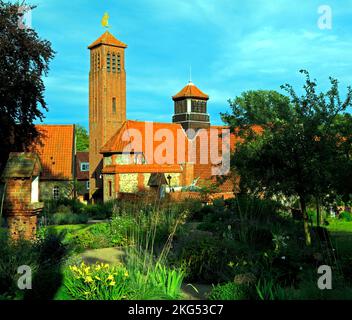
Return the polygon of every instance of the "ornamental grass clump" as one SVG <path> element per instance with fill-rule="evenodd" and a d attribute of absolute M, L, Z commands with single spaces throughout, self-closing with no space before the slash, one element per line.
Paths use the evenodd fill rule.
<path fill-rule="evenodd" d="M 126 268 L 122 265 L 113 266 L 103 263 L 96 263 L 95 265 L 89 266 L 83 262 L 79 265 L 72 265 L 66 270 L 65 281 L 65 286 L 68 293 L 73 299 L 82 300 L 126 300 L 129 296 L 131 287 L 130 284 L 130 277 Z"/>

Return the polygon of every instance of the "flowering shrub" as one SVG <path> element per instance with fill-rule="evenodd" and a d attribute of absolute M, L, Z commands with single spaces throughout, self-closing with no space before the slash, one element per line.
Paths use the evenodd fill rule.
<path fill-rule="evenodd" d="M 80 265 L 76 265 L 70 266 L 66 272 L 65 285 L 67 291 L 74 299 L 83 300 L 123 300 L 128 298 L 130 285 L 129 287 L 130 278 L 127 270 L 123 265 L 113 266 L 102 263 L 98 263 L 92 266 L 88 266 L 82 262 Z"/>

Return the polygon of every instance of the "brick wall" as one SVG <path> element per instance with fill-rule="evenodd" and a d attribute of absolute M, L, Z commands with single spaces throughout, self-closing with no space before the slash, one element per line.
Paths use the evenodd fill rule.
<path fill-rule="evenodd" d="M 21 238 L 29 240 L 34 239 L 36 234 L 37 224 L 37 217 L 38 216 L 35 215 L 31 216 L 11 216 L 7 218 L 7 222 L 9 230 L 9 234 L 12 239 L 17 240 Z"/>
<path fill-rule="evenodd" d="M 27 204 L 31 202 L 31 180 L 27 179 L 10 179 L 7 183 L 5 201 L 6 207 L 6 211 L 21 211 L 26 210 Z"/>
<path fill-rule="evenodd" d="M 102 168 L 102 160 L 103 156 L 100 154 L 100 150 L 105 144 L 116 132 L 126 120 L 126 83 L 125 60 L 125 49 L 104 44 L 91 49 L 91 63 L 89 77 L 89 136 L 90 140 L 89 151 L 90 173 L 90 195 L 92 196 L 97 190 L 102 188 L 102 180 L 100 176 Z M 120 55 L 120 61 L 121 69 L 115 72 L 111 69 L 107 71 L 107 57 L 108 53 L 112 56 L 113 54 Z M 113 98 L 115 99 L 116 109 L 113 111 Z"/>
<path fill-rule="evenodd" d="M 6 218 L 10 237 L 15 240 L 22 238 L 29 240 L 35 238 L 37 225 L 37 215 L 42 208 L 40 203 L 32 204 L 31 201 L 31 196 L 32 178 L 13 178 L 7 180 L 4 205 L 4 215 Z"/>

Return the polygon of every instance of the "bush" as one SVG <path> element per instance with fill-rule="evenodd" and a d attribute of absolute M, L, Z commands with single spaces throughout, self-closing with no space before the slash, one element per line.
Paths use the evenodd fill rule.
<path fill-rule="evenodd" d="M 230 283 L 216 285 L 212 290 L 209 295 L 209 300 L 248 300 L 250 296 L 249 292 L 250 288 L 246 285 L 240 285 L 236 284 L 233 282 L 228 282 Z"/>
<path fill-rule="evenodd" d="M 123 265 L 111 266 L 107 264 L 99 263 L 93 266 L 88 266 L 83 263 L 78 266 L 74 265 L 69 267 L 69 268 L 65 273 L 65 287 L 68 293 L 73 299 L 80 300 L 123 300 L 128 298 L 131 293 L 130 278 L 127 270 Z"/>
<path fill-rule="evenodd" d="M 346 211 L 342 211 L 339 215 L 338 217 L 339 219 L 340 220 L 348 222 L 351 222 L 352 220 L 352 215 L 351 213 Z"/>
<path fill-rule="evenodd" d="M 62 225 L 71 224 L 69 225 L 76 224 L 83 224 L 87 223 L 88 219 L 87 215 L 85 214 L 62 213 L 57 213 L 52 215 L 51 215 L 49 219 L 49 224 L 52 225 Z"/>
<path fill-rule="evenodd" d="M 97 219 L 101 220 L 110 218 L 112 216 L 114 208 L 114 204 L 118 202 L 116 201 L 108 201 L 110 202 L 94 204 L 89 204 L 82 209 L 82 212 L 86 214 L 92 219 Z"/>
<path fill-rule="evenodd" d="M 66 235 L 66 242 L 74 252 L 81 252 L 88 249 L 94 249 L 112 247 L 121 246 L 125 246 L 131 243 L 130 242 L 127 236 L 128 228 L 134 224 L 134 220 L 130 217 L 117 217 L 112 219 L 111 223 L 100 223 L 89 225 L 85 228 L 74 233 L 68 232 Z"/>
<path fill-rule="evenodd" d="M 61 269 L 61 265 L 67 253 L 66 247 L 62 244 L 61 237 L 50 234 L 46 234 L 44 238 L 35 242 L 21 240 L 13 242 L 5 236 L 0 236 L 0 296 L 10 299 L 38 299 L 45 300 L 54 298 L 55 295 L 62 282 Z M 32 290 L 28 290 L 24 291 L 19 289 L 17 285 L 17 281 L 20 276 L 17 271 L 21 265 L 26 265 L 30 267 L 32 272 Z"/>
<path fill-rule="evenodd" d="M 57 213 L 69 214 L 73 212 L 72 211 L 71 207 L 70 207 L 66 205 L 59 205 L 56 210 Z"/>
<path fill-rule="evenodd" d="M 65 280 L 64 284 L 67 292 L 73 299 L 80 300 L 127 300 L 158 299 L 178 299 L 181 295 L 181 287 L 184 274 L 182 270 L 167 267 L 159 263 L 151 263 L 146 270 L 141 264 L 127 264 L 127 267 L 121 264 L 112 266 L 108 264 L 98 263 L 92 266 L 88 266 L 83 263 L 79 265 L 71 265 L 65 272 Z"/>
<path fill-rule="evenodd" d="M 183 266 L 186 270 L 186 277 L 188 281 L 196 282 L 211 283 L 230 280 L 234 274 L 231 268 L 228 267 L 228 263 L 235 258 L 237 249 L 236 243 L 229 241 L 222 241 L 209 235 L 196 232 L 183 236 L 174 246 L 174 250 L 170 256 L 169 260 L 173 265 Z"/>
<path fill-rule="evenodd" d="M 256 285 L 256 289 L 257 297 L 258 300 L 285 300 L 287 299 L 287 295 L 285 291 L 274 279 L 269 277 L 268 279 L 264 279 L 264 278 L 260 279 Z"/>
<path fill-rule="evenodd" d="M 43 214 L 45 215 L 49 215 L 55 213 L 71 213 L 69 212 L 76 213 L 80 213 L 84 210 L 85 205 L 78 200 L 72 199 L 62 198 L 64 199 L 54 200 L 48 200 L 44 202 L 44 207 Z"/>

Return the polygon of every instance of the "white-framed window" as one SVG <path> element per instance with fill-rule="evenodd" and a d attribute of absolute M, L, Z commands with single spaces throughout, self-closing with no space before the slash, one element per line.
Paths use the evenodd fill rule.
<path fill-rule="evenodd" d="M 53 198 L 54 200 L 58 200 L 60 196 L 60 190 L 58 186 L 54 186 L 52 191 L 53 193 Z"/>
<path fill-rule="evenodd" d="M 85 162 L 82 162 L 80 166 L 82 172 L 90 171 L 89 170 L 89 163 Z"/>
<path fill-rule="evenodd" d="M 89 190 L 90 188 L 90 181 L 86 181 L 86 189 Z"/>

